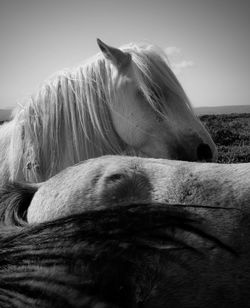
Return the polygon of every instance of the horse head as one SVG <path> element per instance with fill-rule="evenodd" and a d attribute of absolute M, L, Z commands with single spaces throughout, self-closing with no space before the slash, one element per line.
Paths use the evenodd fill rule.
<path fill-rule="evenodd" d="M 128 147 L 133 149 L 142 156 L 158 158 L 162 158 L 191 161 L 215 161 L 217 157 L 217 151 L 214 143 L 209 134 L 195 115 L 186 95 L 180 84 L 167 64 L 166 56 L 158 49 L 154 46 L 134 45 L 129 45 L 119 49 L 107 45 L 98 39 L 98 44 L 104 56 L 111 64 L 113 68 L 113 72 L 112 76 L 114 89 L 114 95 L 111 105 L 111 116 L 115 130 Z"/>

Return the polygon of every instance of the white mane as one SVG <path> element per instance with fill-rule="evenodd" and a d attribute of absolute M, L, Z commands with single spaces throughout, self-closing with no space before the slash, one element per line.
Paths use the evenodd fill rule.
<path fill-rule="evenodd" d="M 13 118 L 14 126 L 11 137 L 9 152 L 9 162 L 10 178 L 14 180 L 19 172 L 23 172 L 25 181 L 42 181 L 50 177 L 65 167 L 86 159 L 107 154 L 119 154 L 130 150 L 119 137 L 113 127 L 110 115 L 110 108 L 109 103 L 115 99 L 117 93 L 112 80 L 113 66 L 99 53 L 84 64 L 74 69 L 60 72 L 45 82 L 38 92 L 27 100 L 23 107 L 18 108 Z M 149 103 L 157 112 L 161 112 L 161 108 L 153 98 L 156 92 L 160 93 L 167 86 L 168 90 L 181 98 L 186 103 L 187 109 L 192 108 L 180 84 L 167 64 L 167 59 L 165 54 L 155 46 L 130 44 L 121 48 L 131 54 L 140 88 Z M 175 106 L 169 106 L 169 113 Z"/>

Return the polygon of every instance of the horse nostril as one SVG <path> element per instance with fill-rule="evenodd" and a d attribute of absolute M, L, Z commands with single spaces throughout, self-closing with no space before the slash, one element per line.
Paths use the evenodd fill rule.
<path fill-rule="evenodd" d="M 211 160 L 213 156 L 211 149 L 208 144 L 202 143 L 198 146 L 197 150 L 197 154 L 198 160 Z"/>

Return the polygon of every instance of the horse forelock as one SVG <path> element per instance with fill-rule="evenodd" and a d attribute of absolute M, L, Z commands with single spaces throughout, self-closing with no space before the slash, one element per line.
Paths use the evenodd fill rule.
<path fill-rule="evenodd" d="M 189 111 L 193 111 L 191 104 L 184 90 L 175 75 L 171 69 L 167 56 L 163 50 L 155 45 L 143 44 L 131 44 L 127 45 L 124 45 L 121 49 L 127 52 L 131 53 L 133 61 L 135 65 L 135 72 L 137 81 L 140 89 L 151 107 L 165 118 L 167 118 L 168 111 L 173 111 L 174 111 L 175 107 L 171 102 L 171 100 L 167 100 L 168 93 L 171 93 L 179 98 L 178 102 Z M 167 112 L 164 112 L 161 103 L 155 95 L 164 96 L 167 103 L 164 107 Z"/>

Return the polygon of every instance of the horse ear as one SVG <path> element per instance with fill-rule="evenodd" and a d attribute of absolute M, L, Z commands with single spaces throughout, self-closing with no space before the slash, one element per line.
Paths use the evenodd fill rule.
<path fill-rule="evenodd" d="M 124 52 L 121 50 L 107 45 L 99 39 L 97 39 L 97 43 L 105 58 L 112 62 L 118 69 L 124 68 L 124 67 L 128 66 L 131 61 L 131 55 L 128 53 Z"/>

